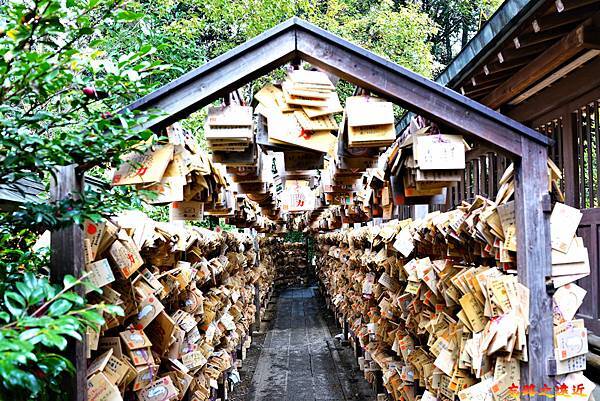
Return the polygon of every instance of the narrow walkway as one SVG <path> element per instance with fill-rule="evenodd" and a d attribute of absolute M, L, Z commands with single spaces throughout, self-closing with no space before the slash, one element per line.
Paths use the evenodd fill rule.
<path fill-rule="evenodd" d="M 366 401 L 375 399 L 368 385 L 353 363 L 350 349 L 337 348 L 324 318 L 324 307 L 320 305 L 313 288 L 287 289 L 278 297 L 275 321 L 265 340 L 253 378 L 248 400 L 257 401 Z"/>

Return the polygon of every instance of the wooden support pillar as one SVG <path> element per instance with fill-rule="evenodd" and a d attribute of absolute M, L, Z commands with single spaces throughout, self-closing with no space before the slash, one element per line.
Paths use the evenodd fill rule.
<path fill-rule="evenodd" d="M 54 283 L 62 285 L 65 275 L 71 275 L 77 278 L 81 277 L 84 271 L 83 242 L 83 231 L 78 225 L 73 225 L 51 233 L 50 280 Z M 87 373 L 86 350 L 86 345 L 85 341 L 70 340 L 65 355 L 73 364 L 75 368 L 75 378 L 67 380 L 61 385 L 68 395 L 68 400 L 79 401 L 87 401 L 86 389 L 87 385 L 86 377 Z M 50 193 L 52 201 L 62 200 L 81 192 L 83 187 L 83 178 L 77 174 L 75 165 L 56 167 L 55 171 L 56 175 L 52 181 Z M 78 291 L 81 296 L 85 296 L 84 289 L 80 287 Z"/>
<path fill-rule="evenodd" d="M 260 288 L 259 284 L 255 284 L 254 289 L 254 302 L 256 309 L 255 315 L 254 330 L 256 332 L 260 332 L 261 320 L 261 307 L 260 292 Z"/>
<path fill-rule="evenodd" d="M 577 164 L 578 157 L 577 148 L 577 144 L 575 120 L 575 115 L 565 107 L 562 117 L 562 152 L 564 174 L 563 178 L 565 195 L 565 203 L 570 206 L 578 208 L 580 203 L 579 194 L 579 170 Z"/>
<path fill-rule="evenodd" d="M 547 290 L 546 283 L 551 274 L 549 208 L 547 161 L 547 148 L 543 145 L 523 140 L 522 145 L 522 160 L 516 162 L 516 181 L 515 200 L 518 246 L 517 266 L 519 281 L 530 290 L 530 309 L 529 314 L 530 324 L 528 342 L 528 354 L 529 362 L 521 366 L 521 385 L 532 384 L 539 386 L 545 384 L 552 388 L 553 379 L 549 367 L 553 357 L 553 328 L 552 297 Z M 547 400 L 546 397 L 538 395 L 530 399 L 538 401 Z"/>
<path fill-rule="evenodd" d="M 224 372 L 218 382 L 217 395 L 217 399 L 222 400 L 220 401 L 225 401 L 228 399 L 228 395 L 227 386 L 228 382 L 226 376 L 227 372 Z"/>
<path fill-rule="evenodd" d="M 343 332 L 343 339 L 347 341 L 349 337 L 349 327 L 347 319 L 344 316 L 343 321 L 343 328 L 342 326 Z"/>
<path fill-rule="evenodd" d="M 377 370 L 373 372 L 374 377 L 373 388 L 376 394 L 381 394 L 385 392 L 385 389 L 383 383 L 383 373 L 381 370 Z"/>

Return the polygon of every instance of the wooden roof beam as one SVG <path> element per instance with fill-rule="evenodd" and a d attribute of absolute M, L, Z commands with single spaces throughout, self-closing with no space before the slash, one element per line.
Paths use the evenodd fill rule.
<path fill-rule="evenodd" d="M 585 6 L 592 4 L 599 4 L 600 2 L 599 0 L 555 0 L 556 11 L 560 13 L 569 11 Z"/>
<path fill-rule="evenodd" d="M 584 95 L 592 88 L 600 87 L 600 57 L 596 57 L 595 59 L 576 70 L 571 73 L 568 80 L 559 80 L 551 86 L 544 89 L 537 95 L 531 97 L 508 112 L 507 115 L 515 120 L 523 122 L 529 122 L 549 112 L 555 108 Z M 548 99 L 559 99 L 558 104 L 552 102 L 548 102 Z"/>
<path fill-rule="evenodd" d="M 594 58 L 600 53 L 600 50 L 594 49 L 584 53 L 548 76 L 509 102 L 508 104 L 512 106 L 517 105 L 562 78 Z"/>
<path fill-rule="evenodd" d="M 159 130 L 176 122 L 216 100 L 227 96 L 231 92 L 259 77 L 294 59 L 297 55 L 295 48 L 295 33 L 293 20 L 289 20 L 224 54 L 191 71 L 131 104 L 128 109 L 138 109 L 143 110 L 156 109 L 164 112 L 143 127 Z"/>
<path fill-rule="evenodd" d="M 534 19 L 532 25 L 534 32 L 541 32 L 558 27 L 581 21 L 587 18 L 591 15 L 594 14 L 600 10 L 600 3 L 593 3 L 586 6 L 573 9 L 573 10 L 549 15 Z"/>
<path fill-rule="evenodd" d="M 522 157 L 522 145 L 527 142 L 534 142 L 545 148 L 551 141 L 547 137 L 474 101 L 349 42 L 298 18 L 293 18 L 287 21 L 175 80 L 130 105 L 127 109 L 148 110 L 158 110 L 164 112 L 144 127 L 158 130 L 183 118 L 245 84 L 299 57 L 328 72 L 335 74 L 353 84 L 385 97 L 402 106 L 438 123 L 447 125 L 464 134 L 469 135 L 512 156 Z"/>
<path fill-rule="evenodd" d="M 543 32 L 533 33 L 525 33 L 521 35 L 515 36 L 513 39 L 513 44 L 517 49 L 535 45 L 548 42 L 562 37 L 571 30 L 572 30 L 572 26 L 562 26 L 557 28 L 548 30 Z"/>
<path fill-rule="evenodd" d="M 538 45 L 526 47 L 527 48 L 509 48 L 501 50 L 497 54 L 498 62 L 502 63 L 513 60 L 517 60 L 526 57 L 530 57 L 538 54 L 545 50 L 547 46 L 544 44 L 538 44 Z"/>
<path fill-rule="evenodd" d="M 522 67 L 528 64 L 532 58 L 530 57 L 522 57 L 524 58 L 515 59 L 508 62 L 502 63 L 495 61 L 490 63 L 483 66 L 483 70 L 484 74 L 488 76 L 494 74 L 505 72 L 510 70 L 514 70 L 518 68 Z"/>
<path fill-rule="evenodd" d="M 494 109 L 499 107 L 506 103 L 533 84 L 545 77 L 584 49 L 587 43 L 598 41 L 598 36 L 594 37 L 594 31 L 590 31 L 589 22 L 586 22 L 578 27 L 558 42 L 534 59 L 483 99 L 483 103 Z"/>

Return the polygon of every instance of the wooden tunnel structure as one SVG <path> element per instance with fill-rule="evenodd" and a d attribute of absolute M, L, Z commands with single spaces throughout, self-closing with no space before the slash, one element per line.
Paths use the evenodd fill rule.
<path fill-rule="evenodd" d="M 302 60 L 395 103 L 440 125 L 464 134 L 483 147 L 505 155 L 514 161 L 516 182 L 515 194 L 518 244 L 518 278 L 530 291 L 529 363 L 522 370 L 522 382 L 551 383 L 553 351 L 552 296 L 547 290 L 546 279 L 551 275 L 549 214 L 551 205 L 548 191 L 547 150 L 552 139 L 479 103 L 395 64 L 298 18 L 292 18 L 151 93 L 130 105 L 129 109 L 147 110 L 156 109 L 163 111 L 162 115 L 149 123 L 147 127 L 157 131 L 180 120 L 247 83 L 291 61 Z M 52 233 L 52 277 L 57 281 L 65 274 L 81 275 L 83 271 L 82 234 L 79 226 Z M 81 188 L 82 178 L 72 165 L 60 170 L 53 191 L 54 199 L 67 196 Z M 77 379 L 73 384 L 79 399 L 85 399 L 86 380 L 84 343 L 73 345 L 73 355 L 77 368 Z"/>

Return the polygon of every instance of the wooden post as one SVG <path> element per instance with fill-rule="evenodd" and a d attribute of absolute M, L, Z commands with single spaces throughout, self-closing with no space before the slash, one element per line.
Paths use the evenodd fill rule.
<path fill-rule="evenodd" d="M 256 332 L 260 332 L 261 327 L 261 308 L 260 291 L 260 287 L 258 283 L 254 286 L 255 295 L 254 300 L 254 301 L 256 309 L 255 315 L 254 330 Z"/>
<path fill-rule="evenodd" d="M 64 276 L 69 274 L 77 278 L 82 276 L 84 269 L 83 244 L 83 231 L 78 225 L 73 225 L 51 233 L 51 243 L 50 278 L 52 282 L 62 285 Z M 67 380 L 61 385 L 68 395 L 68 399 L 75 401 L 86 401 L 87 397 L 86 389 L 87 385 L 86 376 L 87 372 L 86 353 L 86 345 L 85 341 L 70 340 L 65 356 L 73 363 L 76 372 L 73 380 Z M 52 181 L 50 194 L 52 201 L 56 201 L 67 198 L 81 192 L 83 187 L 83 178 L 77 174 L 75 165 L 55 168 L 56 177 Z M 80 287 L 79 292 L 84 297 L 84 290 Z"/>
<path fill-rule="evenodd" d="M 566 108 L 562 115 L 562 127 L 563 125 L 562 138 L 563 143 L 562 152 L 564 175 L 563 179 L 565 195 L 565 203 L 574 207 L 579 207 L 579 199 L 578 192 L 580 178 L 577 166 L 578 155 L 577 150 L 577 143 L 575 121 L 575 115 Z"/>
<path fill-rule="evenodd" d="M 538 387 L 545 384 L 552 388 L 553 379 L 549 367 L 553 357 L 553 326 L 552 297 L 548 292 L 546 286 L 547 279 L 551 276 L 549 206 L 547 160 L 547 147 L 524 139 L 522 143 L 523 152 L 520 162 L 516 162 L 516 179 L 515 200 L 518 246 L 517 266 L 519 281 L 530 290 L 530 309 L 529 314 L 530 324 L 528 342 L 528 363 L 522 365 L 521 376 L 521 385 L 533 384 Z M 546 400 L 544 396 L 536 395 L 535 400 Z"/>
<path fill-rule="evenodd" d="M 347 319 L 344 316 L 343 319 L 343 324 L 342 329 L 343 339 L 347 344 L 349 337 L 349 327 Z"/>

